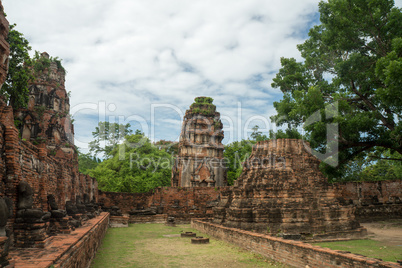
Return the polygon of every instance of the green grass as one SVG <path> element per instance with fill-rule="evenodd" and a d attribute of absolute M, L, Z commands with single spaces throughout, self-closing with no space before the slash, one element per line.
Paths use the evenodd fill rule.
<path fill-rule="evenodd" d="M 349 241 L 328 242 L 320 243 L 315 243 L 315 245 L 328 248 L 335 250 L 349 251 L 356 254 L 360 254 L 368 257 L 381 259 L 387 261 L 395 262 L 402 259 L 402 246 L 394 246 L 386 245 L 382 242 L 371 240 L 353 240 Z"/>
<path fill-rule="evenodd" d="M 210 244 L 202 245 L 197 245 L 191 244 L 190 238 L 172 237 L 165 237 L 164 235 L 180 234 L 181 231 L 189 231 L 196 232 L 197 236 L 210 237 L 193 229 L 188 225 L 179 225 L 176 227 L 171 227 L 161 224 L 135 224 L 128 227 L 130 228 L 109 228 L 100 248 L 96 255 L 91 267 L 95 268 L 100 267 L 232 267 L 285 267 L 285 266 L 252 253 L 246 251 L 222 241 L 210 238 Z"/>

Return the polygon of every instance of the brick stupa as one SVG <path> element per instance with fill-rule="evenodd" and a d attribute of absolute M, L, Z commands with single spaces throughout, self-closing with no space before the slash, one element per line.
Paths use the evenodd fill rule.
<path fill-rule="evenodd" d="M 342 202 L 341 196 L 328 182 L 319 169 L 320 161 L 307 151 L 309 144 L 305 141 L 293 139 L 280 139 L 260 142 L 254 145 L 250 158 L 245 162 L 241 176 L 235 181 L 235 185 L 221 192 L 219 205 L 214 208 L 214 222 L 227 226 L 260 232 L 292 239 L 319 239 L 352 237 L 356 238 L 365 235 L 366 230 L 361 228 L 359 224 L 355 219 L 353 206 Z"/>
<path fill-rule="evenodd" d="M 71 160 L 75 159 L 74 140 L 74 131 L 69 114 L 70 110 L 69 97 L 65 87 L 65 71 L 59 61 L 50 58 L 48 53 L 43 52 L 34 64 L 33 70 L 35 75 L 35 80 L 29 84 L 29 96 L 28 107 L 25 109 L 19 109 L 16 113 L 17 125 L 23 139 L 31 142 L 39 147 L 46 147 L 48 154 L 62 158 L 66 158 Z"/>
<path fill-rule="evenodd" d="M 220 118 L 220 114 L 216 110 L 216 106 L 212 104 L 213 99 L 208 97 L 196 97 L 195 101 L 185 113 L 179 144 L 179 150 L 177 159 L 172 171 L 172 186 L 189 187 L 205 187 L 226 186 L 226 168 L 223 156 L 224 147 L 221 142 L 224 137 Z"/>

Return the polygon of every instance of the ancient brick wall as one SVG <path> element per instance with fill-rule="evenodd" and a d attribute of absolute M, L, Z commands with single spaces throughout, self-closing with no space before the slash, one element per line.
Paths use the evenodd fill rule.
<path fill-rule="evenodd" d="M 364 268 L 369 267 L 396 268 L 401 266 L 396 263 L 382 261 L 375 259 L 340 251 L 332 250 L 297 241 L 287 240 L 280 238 L 234 228 L 225 227 L 220 225 L 195 219 L 191 223 L 192 227 L 202 232 L 214 237 L 236 245 L 250 251 L 255 252 L 269 258 L 286 264 L 293 267 L 342 267 L 346 268 L 349 267 L 353 268 L 358 267 Z"/>
<path fill-rule="evenodd" d="M 336 185 L 344 202 L 351 203 L 356 207 L 355 214 L 358 220 L 362 221 L 383 219 L 400 218 L 402 217 L 402 180 L 398 180 L 394 181 L 363 182 L 354 182 L 340 183 Z"/>
<path fill-rule="evenodd" d="M 108 228 L 109 222 L 109 214 L 104 213 L 99 221 L 73 246 L 67 251 L 64 254 L 61 258 L 54 263 L 54 267 L 89 267 L 98 249 L 99 248 Z"/>
<path fill-rule="evenodd" d="M 33 208 L 49 212 L 47 195 L 54 195 L 59 209 L 65 209 L 66 200 L 76 202 L 76 197 L 87 194 L 91 200 L 97 200 L 97 183 L 94 178 L 78 173 L 78 161 L 76 156 L 51 154 L 46 147 L 34 146 L 31 142 L 20 140 L 18 131 L 14 125 L 12 108 L 8 106 L 0 106 L 0 146 L 2 149 L 2 153 L 0 157 L 0 168 L 2 166 L 0 196 L 4 196 L 13 201 L 13 215 L 10 217 L 8 226 L 11 231 L 17 208 L 18 196 L 18 186 L 21 181 L 27 181 L 34 191 L 33 198 Z"/>
<path fill-rule="evenodd" d="M 72 206 L 81 206 L 81 213 L 93 213 L 98 194 L 97 184 L 96 180 L 78 172 L 78 157 L 73 142 L 73 126 L 69 117 L 69 98 L 64 86 L 65 72 L 61 65 L 51 59 L 47 53 L 43 53 L 38 61 L 45 62 L 44 68 L 39 71 L 35 69 L 36 79 L 30 85 L 29 103 L 27 108 L 15 110 L 0 97 L 0 206 L 2 221 L 7 219 L 5 229 L 3 221 L 0 225 L 0 236 L 8 235 L 10 244 L 19 247 L 43 247 L 51 233 L 50 229 L 59 224 L 67 231 L 67 219 L 62 220 L 66 212 L 66 203 L 70 202 Z"/>
<path fill-rule="evenodd" d="M 222 187 L 202 187 L 190 188 L 162 187 L 148 193 L 123 193 L 105 192 L 99 191 L 99 202 L 108 207 L 117 206 L 121 210 L 123 214 L 129 214 L 131 211 L 152 208 L 159 214 L 166 214 L 170 216 L 173 216 L 179 220 L 189 222 L 192 217 L 212 217 L 212 209 L 216 204 Z"/>

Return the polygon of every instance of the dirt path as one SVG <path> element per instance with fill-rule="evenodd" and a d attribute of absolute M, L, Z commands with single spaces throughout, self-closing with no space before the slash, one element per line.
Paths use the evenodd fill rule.
<path fill-rule="evenodd" d="M 363 227 L 367 228 L 370 239 L 383 242 L 383 243 L 394 246 L 402 246 L 402 219 L 397 220 L 393 220 L 377 222 L 367 223 L 360 223 Z"/>

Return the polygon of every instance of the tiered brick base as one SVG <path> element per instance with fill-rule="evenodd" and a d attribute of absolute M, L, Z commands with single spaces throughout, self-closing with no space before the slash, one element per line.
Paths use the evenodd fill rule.
<path fill-rule="evenodd" d="M 14 263 L 8 255 L 9 247 L 9 241 L 8 237 L 0 237 L 0 267 L 8 268 L 12 268 L 14 267 Z"/>
<path fill-rule="evenodd" d="M 65 218 L 57 219 L 51 218 L 50 221 L 50 230 L 52 230 L 55 234 L 59 233 L 63 234 L 67 234 L 71 233 L 71 230 L 68 224 L 69 218 L 67 217 L 63 217 Z"/>
<path fill-rule="evenodd" d="M 306 151 L 304 141 L 300 140 L 281 139 L 260 142 L 255 145 L 251 156 L 246 162 L 240 177 L 235 183 L 234 187 L 222 189 L 219 204 L 214 210 L 214 222 L 226 226 L 276 235 L 292 239 L 330 239 L 343 237 L 354 238 L 360 237 L 365 234 L 355 219 L 353 205 L 342 203 L 338 200 L 341 196 L 327 181 L 318 168 L 320 161 Z"/>
<path fill-rule="evenodd" d="M 48 244 L 42 249 L 33 248 L 17 249 L 13 249 L 9 255 L 15 262 L 15 267 L 23 268 L 34 267 L 61 267 L 89 267 L 90 264 L 106 232 L 109 221 L 109 213 L 101 213 L 101 215 L 93 219 L 86 221 L 82 227 L 78 228 L 70 234 L 61 234 L 48 238 Z"/>
<path fill-rule="evenodd" d="M 44 248 L 46 245 L 48 236 L 46 230 L 48 227 L 48 223 L 14 223 L 14 229 L 15 247 L 24 248 Z"/>

